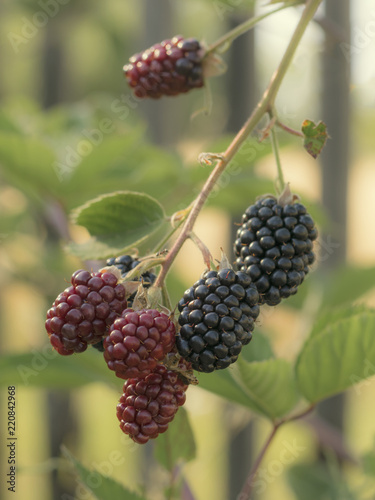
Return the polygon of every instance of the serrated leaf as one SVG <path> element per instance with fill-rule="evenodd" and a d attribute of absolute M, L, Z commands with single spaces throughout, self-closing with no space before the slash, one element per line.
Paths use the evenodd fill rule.
<path fill-rule="evenodd" d="M 297 389 L 292 366 L 288 361 L 281 359 L 272 359 L 264 361 L 248 363 L 240 357 L 233 368 L 232 375 L 247 395 L 249 399 L 249 407 L 251 403 L 254 410 L 273 420 L 283 416 L 293 409 L 297 402 L 299 397 Z"/>
<path fill-rule="evenodd" d="M 121 191 L 101 196 L 74 210 L 73 219 L 76 224 L 83 226 L 88 230 L 92 238 L 83 244 L 73 243 L 67 246 L 71 253 L 85 259 L 103 259 L 116 254 L 124 253 L 141 244 L 153 236 L 166 220 L 164 210 L 158 201 L 146 194 L 127 191 Z"/>
<path fill-rule="evenodd" d="M 185 462 L 189 461 L 195 458 L 196 454 L 196 447 L 193 432 L 189 422 L 188 415 L 184 408 L 180 407 L 178 410 L 173 420 L 169 425 L 168 430 L 160 435 L 156 441 L 154 450 L 155 456 L 159 463 L 168 470 L 172 471 L 177 464 L 182 461 Z"/>
<path fill-rule="evenodd" d="M 40 351 L 35 349 L 30 352 L 25 353 L 4 355 L 0 357 L 0 386 L 4 386 L 8 384 L 10 379 L 16 384 L 21 385 L 47 388 L 64 389 L 70 389 L 91 383 L 98 382 L 102 382 L 111 386 L 116 384 L 116 379 L 113 373 L 109 371 L 106 365 L 103 361 L 102 355 L 91 348 L 78 356 L 74 355 L 67 357 L 63 357 L 59 355 L 51 347 L 46 347 Z"/>
<path fill-rule="evenodd" d="M 75 458 L 65 446 L 62 447 L 62 452 L 65 457 L 73 466 L 80 480 L 88 491 L 89 491 L 99 500 L 146 500 L 145 498 L 129 490 L 124 486 L 110 477 L 102 475 L 97 471 L 88 469 L 79 461 Z"/>
<path fill-rule="evenodd" d="M 375 344 L 374 340 L 375 320 L 375 311 L 366 311 L 335 322 L 326 326 L 323 330 L 313 336 L 303 347 L 296 364 L 296 373 L 299 387 L 302 394 L 311 402 L 316 402 L 342 391 L 366 378 L 375 374 Z"/>
<path fill-rule="evenodd" d="M 327 128 L 324 122 L 321 121 L 317 124 L 310 120 L 305 120 L 302 124 L 301 129 L 305 137 L 304 140 L 304 147 L 311 156 L 316 159 L 321 152 L 325 144 L 328 137 Z"/>
<path fill-rule="evenodd" d="M 347 319 L 355 315 L 363 313 L 369 310 L 365 305 L 352 305 L 345 307 L 341 307 L 331 310 L 323 312 L 315 321 L 309 336 L 308 342 L 313 338 L 323 332 L 326 327 L 341 320 Z"/>

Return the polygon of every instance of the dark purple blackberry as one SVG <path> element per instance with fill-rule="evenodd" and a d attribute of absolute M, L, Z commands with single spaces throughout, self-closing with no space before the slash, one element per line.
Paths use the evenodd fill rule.
<path fill-rule="evenodd" d="M 123 69 L 128 83 L 133 90 L 134 94 L 139 98 L 149 97 L 157 99 L 164 95 L 172 96 L 187 92 L 192 89 L 202 87 L 204 84 L 201 64 L 203 51 L 198 40 L 191 38 L 185 40 L 182 36 L 176 36 L 171 39 L 165 40 L 140 53 L 133 55 Z"/>
<path fill-rule="evenodd" d="M 118 281 L 116 276 L 109 272 L 101 272 L 93 273 L 83 270 L 78 270 L 71 276 L 71 286 L 67 288 L 57 297 L 52 306 L 47 312 L 47 317 L 45 325 L 51 343 L 54 349 L 64 356 L 85 351 L 88 344 L 97 344 L 108 332 L 109 327 L 114 321 L 127 308 L 127 302 L 125 298 L 125 288 Z"/>
<path fill-rule="evenodd" d="M 272 306 L 280 303 L 282 299 L 295 294 L 304 279 L 315 259 L 313 251 L 313 242 L 317 237 L 317 231 L 313 220 L 302 203 L 292 203 L 281 206 L 273 197 L 266 197 L 247 208 L 242 217 L 242 225 L 237 232 L 237 238 L 234 245 L 234 251 L 237 258 L 235 264 L 235 268 L 247 273 L 258 289 L 261 304 L 265 303 Z"/>
<path fill-rule="evenodd" d="M 173 348 L 175 344 L 175 325 L 166 314 L 153 309 L 145 309 L 136 311 L 127 308 L 111 325 L 108 335 L 104 340 L 104 357 L 110 370 L 114 371 L 119 378 L 143 378 L 150 374 Z"/>
<path fill-rule="evenodd" d="M 153 372 L 148 375 L 145 379 L 133 378 L 126 381 L 123 388 L 123 394 L 120 399 L 116 409 L 117 418 L 120 422 L 120 427 L 123 432 L 131 437 L 132 440 L 140 444 L 145 444 L 150 439 L 154 439 L 161 433 L 165 432 L 178 410 L 185 402 L 188 385 L 181 380 L 176 372 L 172 371 L 161 365 L 157 365 Z"/>
<path fill-rule="evenodd" d="M 179 353 L 185 360 L 192 363 L 193 369 L 203 372 L 211 372 L 218 369 L 224 369 L 236 361 L 243 346 L 251 341 L 255 321 L 259 314 L 259 295 L 249 276 L 242 272 L 236 272 L 230 269 L 223 269 L 219 271 L 208 271 L 203 274 L 201 279 L 185 292 L 178 305 L 180 313 L 179 320 L 181 328 L 176 338 L 176 346 Z"/>

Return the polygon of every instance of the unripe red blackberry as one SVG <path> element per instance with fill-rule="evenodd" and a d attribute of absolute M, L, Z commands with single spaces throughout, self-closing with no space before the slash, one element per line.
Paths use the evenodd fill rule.
<path fill-rule="evenodd" d="M 192 363 L 193 369 L 203 372 L 211 372 L 218 369 L 224 369 L 236 361 L 243 346 L 250 342 L 255 321 L 259 314 L 259 295 L 249 276 L 242 272 L 236 272 L 230 269 L 223 269 L 219 271 L 209 271 L 204 273 L 201 279 L 185 292 L 178 305 L 180 313 L 179 320 L 181 327 L 176 339 L 176 346 L 179 353 L 185 360 Z"/>
<path fill-rule="evenodd" d="M 176 372 L 168 370 L 163 365 L 158 365 L 153 372 L 144 379 L 132 378 L 125 383 L 123 389 L 123 393 L 117 406 L 117 416 L 120 422 L 120 427 L 123 432 L 128 435 L 137 443 L 142 444 L 146 443 L 149 439 L 153 439 L 167 430 L 169 424 L 173 419 L 179 407 L 185 403 L 186 397 L 185 393 L 188 386 L 181 380 Z"/>
<path fill-rule="evenodd" d="M 110 328 L 108 336 L 104 340 L 104 357 L 109 368 L 114 371 L 119 378 L 143 378 L 153 371 L 156 367 L 172 349 L 175 344 L 175 326 L 167 315 L 154 309 L 150 309 L 135 311 L 127 308 L 120 317 L 116 319 Z"/>
<path fill-rule="evenodd" d="M 276 305 L 283 299 L 295 294 L 315 259 L 313 251 L 313 242 L 317 237 L 317 230 L 314 222 L 302 203 L 289 203 L 283 206 L 271 197 L 266 197 L 247 208 L 242 217 L 242 226 L 238 229 L 234 249 L 237 259 L 235 264 L 236 268 L 247 273 L 251 278 L 258 290 L 261 304 Z"/>
<path fill-rule="evenodd" d="M 78 270 L 71 276 L 71 286 L 65 289 L 57 298 L 47 313 L 47 318 L 45 326 L 52 345 L 61 355 L 68 355 L 86 350 L 88 344 L 97 343 L 107 333 L 107 329 L 127 306 L 124 287 L 118 283 L 116 276 L 108 272 L 91 273 L 84 270 Z"/>
<path fill-rule="evenodd" d="M 171 96 L 187 92 L 192 89 L 204 86 L 201 61 L 202 61 L 203 51 L 198 40 L 191 38 L 185 39 L 181 36 L 176 36 L 171 39 L 165 40 L 140 53 L 133 55 L 123 69 L 127 80 L 135 95 L 139 98 L 151 97 L 157 99 L 164 95 Z"/>

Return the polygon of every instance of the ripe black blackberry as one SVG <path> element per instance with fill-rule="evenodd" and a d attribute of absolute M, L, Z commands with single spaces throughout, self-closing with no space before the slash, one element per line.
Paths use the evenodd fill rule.
<path fill-rule="evenodd" d="M 137 311 L 126 309 L 113 323 L 110 327 L 108 335 L 104 340 L 104 357 L 110 370 L 114 371 L 119 378 L 127 379 L 136 377 L 143 378 L 150 374 L 173 348 L 175 344 L 175 328 L 174 324 L 167 315 L 154 309 L 145 309 Z"/>
<path fill-rule="evenodd" d="M 176 372 L 168 370 L 163 365 L 158 365 L 153 372 L 144 379 L 133 378 L 128 380 L 124 385 L 122 395 L 117 406 L 117 417 L 120 422 L 120 427 L 123 432 L 128 435 L 137 443 L 142 444 L 146 443 L 150 439 L 154 439 L 161 433 L 166 431 L 170 422 L 172 421 L 179 407 L 185 403 L 186 397 L 185 393 L 188 387 L 179 377 Z"/>
<path fill-rule="evenodd" d="M 234 249 L 236 257 L 235 267 L 239 270 L 246 272 L 254 283 L 260 295 L 260 304 L 265 303 L 272 306 L 279 304 L 281 300 L 295 294 L 304 279 L 315 259 L 313 251 L 313 242 L 317 237 L 317 230 L 314 222 L 302 203 L 288 203 L 283 206 L 272 197 L 266 197 L 247 208 L 242 217 L 242 226 L 238 229 Z"/>
<path fill-rule="evenodd" d="M 202 276 L 192 287 L 185 291 L 184 296 L 177 305 L 180 312 L 179 321 L 181 328 L 176 338 L 176 346 L 179 353 L 185 360 L 192 363 L 193 369 L 203 372 L 211 372 L 218 369 L 224 369 L 236 361 L 243 346 L 251 341 L 255 321 L 259 314 L 259 295 L 249 276 L 243 272 L 236 272 L 230 269 L 222 269 L 218 271 L 207 271 Z"/>
<path fill-rule="evenodd" d="M 95 344 L 106 335 L 108 328 L 127 306 L 127 302 L 125 298 L 125 288 L 118 281 L 116 276 L 109 272 L 101 272 L 93 273 L 83 270 L 78 270 L 71 277 L 71 286 L 67 288 L 57 297 L 52 306 L 48 311 L 45 326 L 52 345 L 60 354 L 65 355 L 82 352 L 86 349 L 88 344 Z"/>
<path fill-rule="evenodd" d="M 192 89 L 204 86 L 201 61 L 202 61 L 203 51 L 198 40 L 191 38 L 185 39 L 181 36 L 176 36 L 171 39 L 165 40 L 140 53 L 133 55 L 123 69 L 127 80 L 135 95 L 139 98 L 151 97 L 157 99 L 164 95 L 171 96 L 187 92 Z"/>
<path fill-rule="evenodd" d="M 106 266 L 116 266 L 120 271 L 123 278 L 125 278 L 128 273 L 138 265 L 141 262 L 130 255 L 124 255 L 117 257 L 113 258 L 109 258 L 106 262 Z M 144 272 L 141 276 L 144 286 L 149 286 L 154 283 L 156 279 L 156 275 L 149 270 Z"/>

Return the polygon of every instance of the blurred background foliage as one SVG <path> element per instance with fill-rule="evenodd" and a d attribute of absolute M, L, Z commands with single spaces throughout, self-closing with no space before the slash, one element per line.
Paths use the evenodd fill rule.
<path fill-rule="evenodd" d="M 191 113 L 204 107 L 203 91 L 160 102 L 139 102 L 132 97 L 120 70 L 130 55 L 178 32 L 210 42 L 265 6 L 256 1 L 175 0 L 110 0 L 106 2 L 5 0 L 0 3 L 1 46 L 0 101 L 0 343 L 1 421 L 4 426 L 6 385 L 17 385 L 17 497 L 29 500 L 90 499 L 60 455 L 62 443 L 88 468 L 95 468 L 133 490 L 143 486 L 149 498 L 161 499 L 169 477 L 153 457 L 153 444 L 140 448 L 120 433 L 114 411 L 122 386 L 107 371 L 98 353 L 89 351 L 78 360 L 51 358 L 44 326 L 45 312 L 72 273 L 84 264 L 62 250 L 68 241 L 83 242 L 88 232 L 70 223 L 68 213 L 95 196 L 120 189 L 143 191 L 160 201 L 169 216 L 190 204 L 211 169 L 199 165 L 196 159 L 201 151 L 223 151 L 248 115 L 279 61 L 301 10 L 293 8 L 262 22 L 254 32 L 241 38 L 225 56 L 229 69 L 227 74 L 210 82 L 214 104 L 212 113 L 191 119 Z M 375 147 L 374 67 L 375 45 L 370 23 L 375 16 L 371 1 L 327 0 L 304 38 L 276 101 L 281 121 L 298 130 L 304 118 L 327 121 L 331 139 L 320 161 L 314 161 L 306 154 L 299 139 L 279 132 L 285 176 L 320 224 L 319 264 L 296 296 L 272 311 L 265 308 L 258 326 L 258 342 L 248 349 L 249 359 L 294 358 L 319 310 L 355 301 L 374 306 L 375 240 L 372 224 Z M 334 400 L 326 412 L 282 428 L 262 465 L 254 499 L 292 499 L 313 499 L 374 499 L 374 377 L 347 392 L 346 399 Z M 235 499 L 254 459 L 269 430 L 269 423 L 240 404 L 231 403 L 198 387 L 190 388 L 186 405 L 197 444 L 196 457 L 184 467 L 184 477 L 196 499 Z M 259 143 L 260 130 L 243 146 L 198 220 L 196 231 L 218 259 L 221 246 L 230 254 L 232 238 L 243 210 L 260 194 L 273 191 L 275 167 L 268 140 Z M 203 259 L 191 242 L 186 242 L 168 282 L 174 304 L 203 270 Z M 334 48 L 335 70 L 342 83 L 330 88 L 327 54 Z M 280 457 L 291 444 L 298 443 L 292 460 L 285 464 Z M 344 115 L 328 115 L 328 101 L 334 104 L 338 105 Z M 2 444 L 0 472 L 4 478 L 6 451 Z M 209 377 L 202 377 L 202 385 L 209 389 Z M 90 261 L 86 265 L 96 268 L 103 263 Z M 2 481 L 1 497 L 7 493 Z M 357 467 L 361 456 L 365 467 Z"/>

